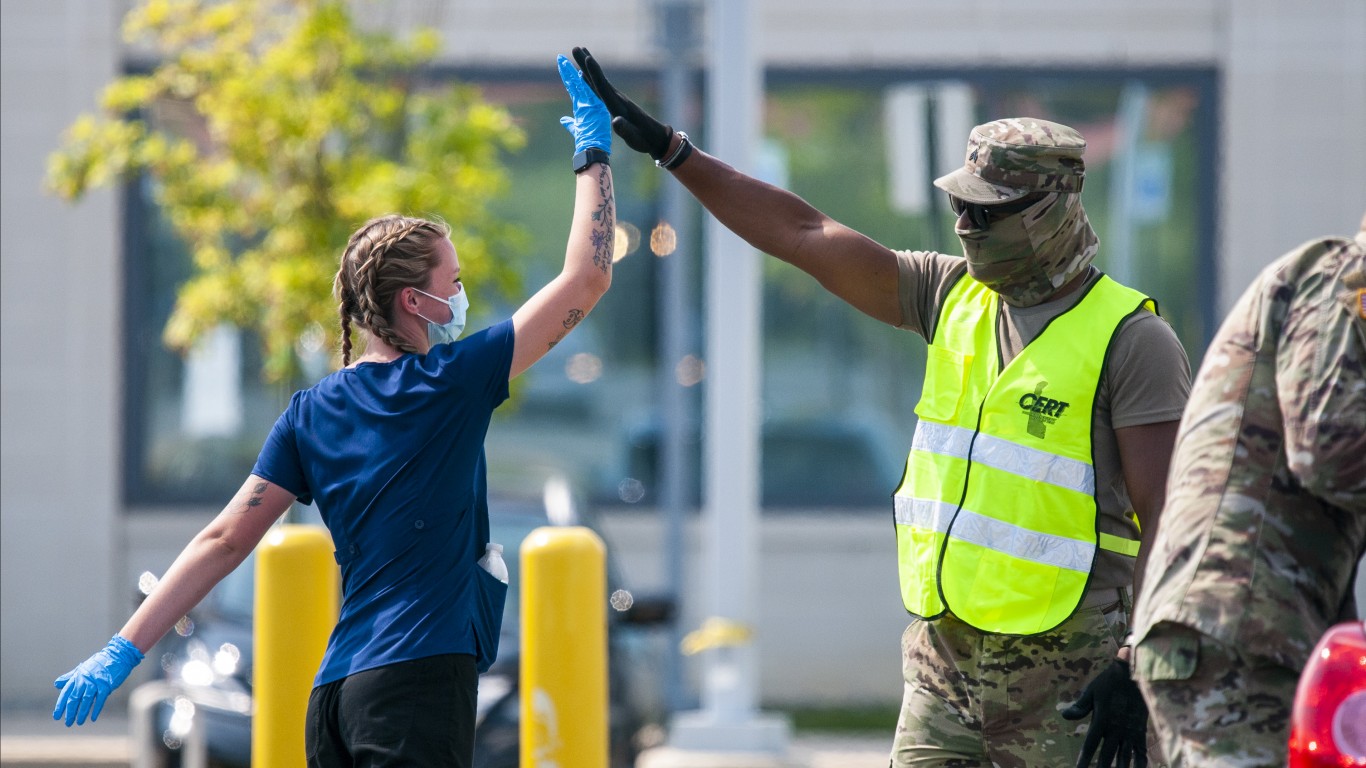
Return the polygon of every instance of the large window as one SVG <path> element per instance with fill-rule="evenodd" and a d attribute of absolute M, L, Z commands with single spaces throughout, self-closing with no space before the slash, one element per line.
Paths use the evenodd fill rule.
<path fill-rule="evenodd" d="M 961 73 L 773 71 L 768 75 L 761 173 L 889 247 L 960 252 L 944 200 L 928 182 L 960 161 L 970 126 L 999 116 L 1030 115 L 1073 125 L 1089 139 L 1085 205 L 1102 243 L 1097 265 L 1122 281 L 1155 296 L 1197 365 L 1214 324 L 1213 227 L 1215 78 L 1210 70 L 979 72 Z M 661 220 L 659 192 L 666 175 L 621 145 L 613 156 L 620 218 L 631 247 L 616 267 L 613 289 L 586 323 L 514 384 L 514 400 L 498 412 L 488 440 L 492 487 L 510 489 L 551 473 L 566 473 L 596 503 L 653 508 L 658 496 L 661 418 L 660 371 L 679 372 L 696 425 L 705 381 L 705 359 L 660 363 L 661 269 L 666 258 L 683 260 L 691 319 L 683 335 L 702 359 L 701 213 L 676 222 L 683 249 L 661 258 L 650 251 L 651 234 Z M 764 260 L 762 499 L 768 509 L 885 505 L 897 482 L 911 432 L 923 368 L 923 343 L 917 336 L 879 324 L 831 297 L 805 275 L 773 259 Z M 287 401 L 288 389 L 262 385 L 254 339 L 223 329 L 186 360 L 165 350 L 158 339 L 176 288 L 188 272 L 185 255 L 159 219 L 146 183 L 128 189 L 127 497 L 131 503 L 223 502 L 250 469 L 265 434 Z M 542 285 L 560 268 L 572 205 L 568 138 L 557 119 L 568 109 L 562 89 L 552 77 L 480 74 L 488 98 L 508 106 L 529 135 L 526 149 L 508 158 L 513 192 L 495 210 L 530 233 L 527 249 L 506 256 L 523 266 L 526 293 Z M 504 318 L 512 311 L 470 275 L 472 329 Z M 612 73 L 648 109 L 659 109 L 651 76 Z M 698 468 L 695 425 L 689 441 Z M 701 128 L 689 131 L 706 147 Z"/>
<path fill-rule="evenodd" d="M 165 504 L 226 503 L 244 481 L 271 426 L 288 401 L 290 388 L 264 383 L 259 348 L 253 335 L 224 325 L 210 334 L 190 355 L 183 357 L 165 348 L 161 334 L 173 307 L 176 289 L 190 276 L 189 254 L 156 208 L 154 182 L 143 177 L 125 186 L 124 256 L 125 260 L 125 346 L 123 435 L 125 500 L 135 504 Z"/>

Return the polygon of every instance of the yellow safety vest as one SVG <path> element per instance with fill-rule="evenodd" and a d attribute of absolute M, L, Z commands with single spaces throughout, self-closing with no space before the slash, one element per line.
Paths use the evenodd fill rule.
<path fill-rule="evenodd" d="M 922 396 L 916 408 L 918 422 L 902 482 L 894 498 L 901 592 L 905 608 L 917 617 L 934 618 L 948 612 L 982 631 L 1026 635 L 1049 631 L 1069 617 L 1084 598 L 1097 547 L 1135 557 L 1140 542 L 1098 532 L 1091 433 L 1095 397 L 1110 341 L 1123 321 L 1138 311 L 1157 312 L 1155 301 L 1102 275 L 1072 309 L 1057 317 L 1001 371 L 997 340 L 999 295 L 965 275 L 950 291 L 941 310 L 927 359 Z"/>

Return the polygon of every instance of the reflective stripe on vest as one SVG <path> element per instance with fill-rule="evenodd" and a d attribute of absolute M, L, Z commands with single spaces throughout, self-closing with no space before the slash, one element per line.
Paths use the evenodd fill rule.
<path fill-rule="evenodd" d="M 931 619 L 951 610 L 957 617 L 982 630 L 1008 634 L 1034 634 L 1052 629 L 1066 619 L 1083 599 L 1097 547 L 1136 556 L 1138 541 L 1098 533 L 1091 437 L 1095 396 L 1109 343 L 1122 321 L 1140 309 L 1156 311 L 1153 301 L 1103 276 L 1072 309 L 1056 318 L 1001 371 L 996 336 L 998 295 L 966 276 L 947 295 L 928 354 L 918 422 L 903 481 L 894 498 L 902 602 L 910 613 Z"/>

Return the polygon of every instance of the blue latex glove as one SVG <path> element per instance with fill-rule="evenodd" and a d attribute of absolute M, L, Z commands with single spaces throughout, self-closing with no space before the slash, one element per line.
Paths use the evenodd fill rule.
<path fill-rule="evenodd" d="M 657 161 L 663 160 L 667 154 L 674 134 L 673 128 L 660 122 L 642 109 L 610 83 L 598 62 L 586 48 L 574 47 L 573 54 L 588 84 L 602 98 L 613 118 L 613 128 L 631 149 L 648 154 Z"/>
<path fill-rule="evenodd" d="M 566 56 L 560 55 L 557 60 L 560 75 L 573 104 L 573 116 L 561 117 L 560 122 L 574 137 L 574 150 L 576 154 L 590 148 L 598 148 L 610 154 L 612 140 L 611 117 L 604 103 L 584 80 L 583 75 Z"/>
<path fill-rule="evenodd" d="M 1148 765 L 1146 735 L 1149 714 L 1146 704 L 1137 685 L 1132 681 L 1127 662 L 1116 659 L 1086 686 L 1081 699 L 1062 710 L 1062 716 L 1069 720 L 1078 720 L 1090 714 L 1092 718 L 1076 768 L 1088 768 L 1096 756 L 1098 768 L 1144 768 Z"/>
<path fill-rule="evenodd" d="M 135 666 L 143 660 L 144 656 L 132 643 L 119 635 L 114 635 L 106 646 L 74 669 L 56 679 L 54 685 L 60 691 L 53 714 L 53 720 L 62 720 L 64 715 L 66 726 L 84 723 L 88 714 L 92 723 L 97 719 L 108 696 L 125 681 Z"/>

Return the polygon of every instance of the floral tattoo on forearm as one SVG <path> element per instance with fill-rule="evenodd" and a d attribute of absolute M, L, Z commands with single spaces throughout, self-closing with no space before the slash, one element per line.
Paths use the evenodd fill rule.
<path fill-rule="evenodd" d="M 615 240 L 614 208 L 612 204 L 612 189 L 607 166 L 600 166 L 598 174 L 598 183 L 603 202 L 592 214 L 592 221 L 596 223 L 589 235 L 594 249 L 593 263 L 605 273 L 610 273 L 612 265 Z"/>

